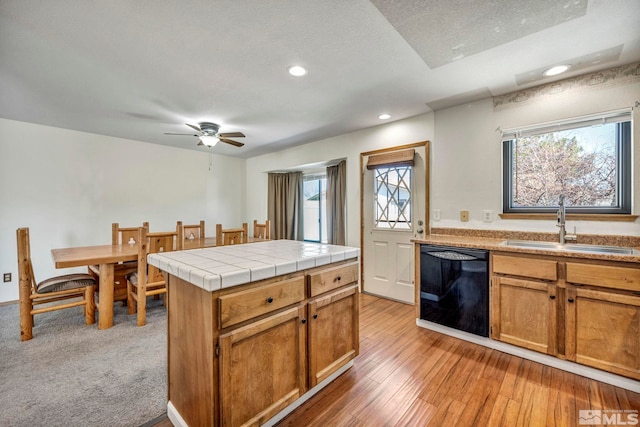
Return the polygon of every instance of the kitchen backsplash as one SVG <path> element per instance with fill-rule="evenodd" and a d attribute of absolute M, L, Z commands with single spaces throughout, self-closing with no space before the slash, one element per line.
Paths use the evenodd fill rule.
<path fill-rule="evenodd" d="M 558 233 L 518 231 L 494 230 L 451 228 L 439 228 L 433 227 L 430 234 L 477 237 L 506 239 L 518 239 L 540 241 L 558 241 Z M 577 234 L 577 243 L 603 245 L 631 247 L 640 247 L 640 236 L 583 234 Z"/>

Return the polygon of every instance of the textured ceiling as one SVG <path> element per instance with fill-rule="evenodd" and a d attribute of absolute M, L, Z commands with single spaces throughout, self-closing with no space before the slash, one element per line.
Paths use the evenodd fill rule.
<path fill-rule="evenodd" d="M 220 132 L 244 132 L 243 149 L 219 143 L 212 151 L 226 155 L 248 157 L 381 124 L 376 115 L 387 111 L 396 120 L 558 79 L 640 60 L 640 0 L 507 1 L 465 0 L 384 1 L 380 0 L 266 0 L 108 0 L 0 0 L 0 117 L 106 135 L 198 150 L 196 137 L 168 136 L 164 132 L 190 132 L 184 124 L 208 121 L 221 124 Z M 566 75 L 544 79 L 540 74 L 546 66 L 568 62 L 576 65 Z M 285 68 L 294 63 L 305 65 L 310 73 L 301 79 L 288 76 Z"/>
<path fill-rule="evenodd" d="M 441 66 L 513 41 L 585 15 L 587 7 L 587 0 L 572 0 L 568 1 L 548 0 L 433 0 L 428 2 L 411 0 L 370 0 L 419 55 L 431 69 Z"/>

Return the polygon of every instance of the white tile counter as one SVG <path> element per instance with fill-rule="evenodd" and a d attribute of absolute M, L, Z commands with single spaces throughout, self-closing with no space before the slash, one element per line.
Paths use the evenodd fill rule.
<path fill-rule="evenodd" d="M 213 291 L 307 269 L 348 259 L 358 257 L 360 252 L 359 248 L 288 240 L 273 240 L 260 242 L 154 254 L 148 255 L 148 263 L 207 291 Z"/>

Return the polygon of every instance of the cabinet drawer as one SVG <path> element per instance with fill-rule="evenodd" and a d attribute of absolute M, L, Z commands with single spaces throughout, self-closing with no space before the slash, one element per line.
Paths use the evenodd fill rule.
<path fill-rule="evenodd" d="M 533 258 L 518 257 L 502 255 L 493 255 L 492 260 L 492 269 L 493 273 L 505 274 L 553 281 L 557 281 L 557 263 L 556 261 Z"/>
<path fill-rule="evenodd" d="M 348 284 L 353 283 L 358 281 L 358 261 L 355 262 L 322 270 L 309 275 L 309 296 L 313 297 Z"/>
<path fill-rule="evenodd" d="M 571 283 L 634 291 L 640 291 L 640 269 L 624 267 L 597 265 L 578 263 L 572 263 L 568 262 L 566 265 L 567 269 L 567 275 L 566 280 Z"/>
<path fill-rule="evenodd" d="M 304 300 L 304 276 L 300 276 L 263 286 L 223 295 L 218 298 L 220 314 L 220 323 L 222 328 L 237 324 L 244 321 L 279 309 Z"/>

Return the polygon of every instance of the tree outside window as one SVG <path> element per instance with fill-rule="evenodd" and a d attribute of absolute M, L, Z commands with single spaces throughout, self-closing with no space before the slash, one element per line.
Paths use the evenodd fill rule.
<path fill-rule="evenodd" d="M 576 128 L 527 136 L 505 141 L 504 212 L 547 212 L 557 208 L 560 194 L 565 195 L 568 211 L 587 213 L 630 213 L 630 122 L 623 122 Z"/>

